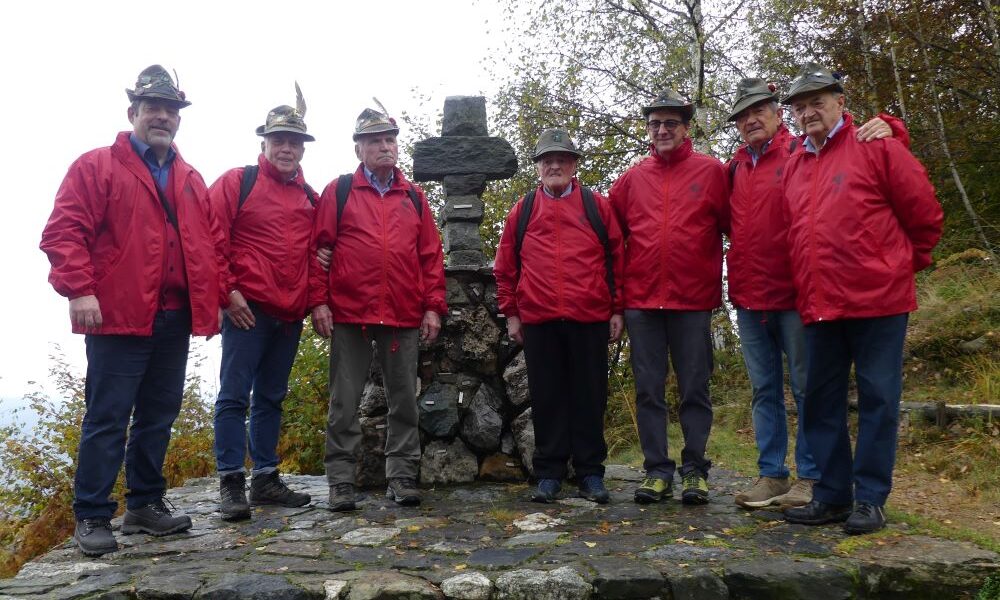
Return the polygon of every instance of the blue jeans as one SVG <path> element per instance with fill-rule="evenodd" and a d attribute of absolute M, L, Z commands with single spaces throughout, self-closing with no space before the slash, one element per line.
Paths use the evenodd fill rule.
<path fill-rule="evenodd" d="M 764 477 L 785 478 L 790 474 L 785 464 L 788 442 L 787 419 L 784 398 L 784 365 L 782 354 L 787 357 L 791 388 L 798 412 L 801 416 L 804 397 L 806 373 L 805 335 L 801 319 L 796 311 L 760 311 L 737 308 L 737 320 L 742 351 L 752 386 L 752 420 L 759 456 L 758 460 L 759 474 Z M 809 452 L 803 429 L 800 424 L 797 431 L 795 457 L 797 475 L 801 479 L 817 480 L 819 472 Z"/>
<path fill-rule="evenodd" d="M 89 518 L 112 518 L 118 504 L 109 498 L 124 460 L 127 489 L 126 502 L 128 509 L 137 509 L 161 497 L 167 488 L 162 470 L 173 423 L 181 408 L 191 327 L 191 316 L 188 310 L 156 312 L 151 336 L 117 335 L 86 335 L 85 340 L 88 363 L 85 387 L 85 407 L 74 484 L 73 511 L 78 520 Z"/>
<path fill-rule="evenodd" d="M 902 375 L 902 353 L 908 314 L 894 316 L 819 322 L 806 327 L 808 363 L 806 392 L 801 423 L 821 476 L 813 491 L 816 500 L 832 504 L 848 505 L 852 500 L 883 506 L 891 489 L 898 430 L 898 420 Z M 853 362 L 858 391 L 858 429 L 856 447 L 852 456 L 847 417 L 848 379 Z"/>
<path fill-rule="evenodd" d="M 220 390 L 215 406 L 214 428 L 217 469 L 221 475 L 244 470 L 249 438 L 249 452 L 255 473 L 274 470 L 279 465 L 276 451 L 282 415 L 282 403 L 288 391 L 288 378 L 296 355 L 302 327 L 302 321 L 287 322 L 277 319 L 264 313 L 251 302 L 250 307 L 255 317 L 255 326 L 247 330 L 236 327 L 227 317 L 223 323 Z M 248 408 L 249 412 L 249 436 L 247 424 Z"/>

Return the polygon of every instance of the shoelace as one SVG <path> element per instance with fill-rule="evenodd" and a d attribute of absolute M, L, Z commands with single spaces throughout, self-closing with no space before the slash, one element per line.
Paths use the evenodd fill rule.
<path fill-rule="evenodd" d="M 412 478 L 397 478 L 396 480 L 397 484 L 405 489 L 411 490 L 417 488 L 416 480 Z"/>
<path fill-rule="evenodd" d="M 172 516 L 172 511 L 177 510 L 176 506 L 171 503 L 165 496 L 163 496 L 147 505 L 152 510 L 162 516 Z"/>
<path fill-rule="evenodd" d="M 241 485 L 240 487 L 238 483 L 234 485 L 226 485 L 222 486 L 221 494 L 224 501 L 234 501 L 240 498 Z"/>
<path fill-rule="evenodd" d="M 87 535 L 98 529 L 111 529 L 110 520 L 101 518 L 83 519 L 84 529 L 84 535 Z"/>
<path fill-rule="evenodd" d="M 339 483 L 334 486 L 337 495 L 350 495 L 354 493 L 354 486 L 349 483 Z"/>
<path fill-rule="evenodd" d="M 640 487 L 644 488 L 648 488 L 655 489 L 656 485 L 656 478 L 647 478 L 643 480 L 643 481 Z"/>
<path fill-rule="evenodd" d="M 855 509 L 857 513 L 866 518 L 871 518 L 876 515 L 882 517 L 881 508 L 876 506 L 872 504 L 864 503 L 859 503 Z"/>
<path fill-rule="evenodd" d="M 693 472 L 689 472 L 688 474 L 682 476 L 682 483 L 685 488 L 700 488 L 700 479 L 698 475 Z"/>

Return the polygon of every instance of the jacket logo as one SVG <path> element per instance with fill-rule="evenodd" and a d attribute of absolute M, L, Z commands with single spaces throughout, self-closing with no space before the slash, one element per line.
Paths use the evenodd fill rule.
<path fill-rule="evenodd" d="M 836 173 L 832 178 L 832 182 L 835 192 L 839 193 L 845 177 L 844 173 Z"/>
<path fill-rule="evenodd" d="M 689 192 L 694 199 L 698 199 L 699 196 L 702 192 L 703 188 L 701 184 L 697 182 L 691 184 L 689 188 Z"/>

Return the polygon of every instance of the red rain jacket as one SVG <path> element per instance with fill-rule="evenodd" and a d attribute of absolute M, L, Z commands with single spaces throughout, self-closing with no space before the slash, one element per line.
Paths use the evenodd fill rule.
<path fill-rule="evenodd" d="M 787 163 L 783 182 L 792 271 L 797 294 L 797 308 L 805 324 L 834 319 L 878 317 L 910 312 L 916 309 L 914 273 L 931 264 L 931 252 L 941 236 L 943 214 L 925 169 L 898 139 L 884 139 L 866 143 L 857 142 L 852 116 L 845 112 L 843 128 L 823 146 L 818 156 L 799 146 Z"/>
<path fill-rule="evenodd" d="M 308 271 L 311 234 L 315 210 L 305 193 L 305 183 L 301 169 L 292 180 L 286 182 L 262 153 L 258 159 L 259 172 L 256 182 L 241 208 L 237 209 L 244 167 L 228 170 L 208 189 L 212 205 L 221 222 L 225 245 L 225 291 L 239 290 L 246 299 L 255 302 L 267 315 L 286 321 L 300 321 L 307 312 L 308 296 Z"/>
<path fill-rule="evenodd" d="M 665 159 L 655 152 L 619 177 L 610 190 L 610 201 L 625 237 L 624 308 L 633 309 L 710 310 L 721 305 L 722 234 L 729 229 L 728 175 L 723 164 L 715 158 L 693 151 L 690 139 L 686 140 Z"/>
<path fill-rule="evenodd" d="M 552 199 L 538 186 L 531 216 L 526 228 L 521 250 L 521 271 L 519 279 L 515 247 L 518 222 L 524 203 L 523 198 L 510 210 L 498 247 L 494 269 L 499 307 L 505 316 L 519 316 L 525 325 L 563 319 L 587 323 L 608 321 L 612 314 L 622 314 L 623 239 L 617 221 L 607 200 L 595 191 L 594 196 L 598 211 L 607 231 L 613 259 L 613 272 L 616 290 L 613 301 L 606 279 L 605 249 L 587 218 L 578 181 L 574 178 L 572 191 L 566 198 Z"/>
<path fill-rule="evenodd" d="M 369 183 L 360 164 L 354 175 L 352 188 L 343 211 L 342 222 L 337 223 L 336 178 L 327 186 L 322 194 L 313 229 L 310 268 L 309 307 L 327 304 L 332 312 L 334 323 L 373 324 L 410 328 L 419 327 L 427 310 L 443 315 L 447 312 L 442 246 L 433 215 L 421 189 L 416 188 L 423 215 L 418 216 L 407 190 L 411 184 L 396 167 L 391 188 L 383 198 Z M 315 257 L 316 247 L 332 246 L 333 254 L 329 272 L 323 271 Z"/>
<path fill-rule="evenodd" d="M 170 224 L 160 202 L 153 179 L 146 165 L 133 149 L 127 131 L 119 133 L 114 144 L 85 153 L 72 164 L 57 193 L 53 210 L 43 232 L 40 246 L 51 262 L 49 281 L 59 294 L 71 299 L 94 294 L 100 303 L 103 323 L 98 334 L 151 336 L 163 276 L 163 249 Z M 220 287 L 221 231 L 209 205 L 206 187 L 201 176 L 177 154 L 170 171 L 186 271 L 194 335 L 212 335 L 219 331 L 218 312 L 224 293 Z M 83 328 L 73 325 L 74 333 L 84 333 Z"/>
<path fill-rule="evenodd" d="M 754 165 L 746 144 L 739 148 L 727 167 L 732 175 L 730 248 L 726 256 L 729 297 L 733 304 L 742 308 L 767 311 L 794 310 L 796 294 L 792 278 L 784 213 L 782 177 L 788 157 L 802 142 L 802 138 L 795 138 L 782 123 L 764 153 Z M 902 121 L 888 114 L 879 114 L 881 118 L 892 128 L 894 137 L 908 147 L 909 143 L 908 133 Z"/>

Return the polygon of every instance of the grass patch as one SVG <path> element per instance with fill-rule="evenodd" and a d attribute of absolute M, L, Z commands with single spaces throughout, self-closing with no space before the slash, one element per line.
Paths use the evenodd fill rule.
<path fill-rule="evenodd" d="M 954 421 L 945 429 L 930 425 L 915 426 L 908 429 L 905 439 L 901 439 L 901 446 L 905 446 L 907 450 L 898 461 L 910 469 L 919 469 L 957 483 L 969 493 L 978 496 L 983 502 L 993 504 L 1000 503 L 1000 448 L 1000 422 L 978 418 Z"/>
<path fill-rule="evenodd" d="M 509 526 L 516 520 L 524 516 L 525 513 L 500 505 L 492 505 L 491 508 L 486 511 L 486 515 L 503 526 Z"/>
<path fill-rule="evenodd" d="M 1000 553 L 1000 541 L 971 529 L 944 524 L 936 520 L 893 509 L 891 506 L 886 506 L 886 512 L 889 520 L 904 523 L 910 526 L 911 530 L 909 533 L 923 534 L 950 540 L 970 542 L 985 549 Z"/>

